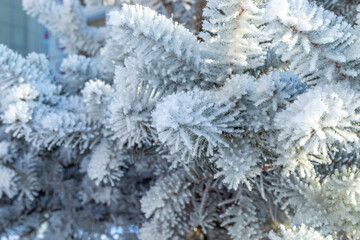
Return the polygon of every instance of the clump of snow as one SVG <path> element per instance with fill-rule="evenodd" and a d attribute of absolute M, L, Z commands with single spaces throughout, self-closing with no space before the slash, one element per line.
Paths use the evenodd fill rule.
<path fill-rule="evenodd" d="M 84 97 L 84 102 L 85 102 L 87 106 L 87 110 L 91 117 L 95 119 L 100 120 L 103 118 L 104 112 L 107 105 L 112 96 L 113 90 L 110 85 L 104 83 L 103 81 L 97 80 L 95 81 L 91 80 L 85 84 L 85 88 L 82 92 Z"/>
<path fill-rule="evenodd" d="M 12 104 L 9 107 L 4 113 L 2 117 L 4 122 L 4 123 L 9 124 L 15 123 L 17 121 L 24 123 L 28 122 L 31 118 L 31 112 L 27 103 L 22 101 L 19 101 L 19 102 Z"/>
<path fill-rule="evenodd" d="M 38 93 L 30 84 L 26 83 L 27 84 L 22 84 L 18 86 L 13 88 L 12 92 L 12 96 L 15 101 L 23 100 L 24 101 L 29 101 L 35 99 L 38 95 Z"/>
<path fill-rule="evenodd" d="M 168 129 L 166 128 L 178 129 L 182 124 L 186 125 L 194 123 L 194 107 L 196 103 L 190 94 L 184 93 L 179 93 L 181 94 L 172 95 L 164 99 L 163 103 L 159 103 L 157 108 L 152 115 L 154 124 L 158 129 Z"/>
<path fill-rule="evenodd" d="M 267 21 L 271 21 L 277 18 L 278 17 L 283 19 L 287 17 L 290 10 L 290 5 L 288 1 L 286 0 L 270 0 L 267 6 L 265 18 Z"/>
<path fill-rule="evenodd" d="M 1 198 L 3 193 L 4 193 L 10 198 L 14 196 L 16 194 L 17 190 L 16 186 L 14 182 L 15 172 L 12 170 L 6 167 L 2 166 L 0 166 L 0 198 Z"/>

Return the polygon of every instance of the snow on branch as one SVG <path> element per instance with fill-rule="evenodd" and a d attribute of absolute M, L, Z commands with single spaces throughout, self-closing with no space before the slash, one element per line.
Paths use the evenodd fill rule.
<path fill-rule="evenodd" d="M 123 5 L 121 11 L 114 11 L 110 13 L 108 23 L 111 27 L 110 36 L 110 40 L 105 47 L 104 51 L 107 52 L 114 48 L 123 51 L 124 56 L 130 55 L 139 59 L 145 64 L 152 62 L 159 62 L 165 64 L 164 67 L 168 66 L 169 72 L 175 72 L 176 69 L 182 68 L 191 70 L 196 74 L 200 74 L 203 63 L 200 54 L 200 43 L 192 33 L 181 25 L 175 23 L 165 17 L 150 9 L 137 5 L 133 6 L 129 5 Z"/>
<path fill-rule="evenodd" d="M 310 3 L 306 0 L 271 0 L 267 6 L 264 18 L 267 23 L 265 30 L 272 39 L 272 45 L 275 49 L 275 53 L 281 56 L 282 61 L 289 63 L 289 68 L 305 82 L 311 84 L 326 79 L 330 81 L 341 78 L 348 77 L 356 77 L 358 74 L 358 68 L 351 67 L 352 61 L 357 61 L 360 57 L 360 52 L 356 46 L 359 44 L 359 38 L 355 33 L 353 27 L 341 18 L 320 6 Z"/>
<path fill-rule="evenodd" d="M 262 20 L 261 16 L 264 9 L 259 9 L 254 2 L 250 0 L 241 0 L 237 1 L 227 0 L 209 0 L 205 8 L 203 13 L 205 20 L 203 24 L 203 32 L 199 34 L 208 46 L 204 50 L 203 54 L 209 63 L 209 67 L 208 71 L 212 72 L 217 69 L 222 72 L 215 73 L 217 78 L 225 77 L 218 74 L 229 74 L 233 73 L 238 74 L 243 70 L 249 68 L 255 68 L 261 66 L 264 62 L 266 54 L 261 44 L 267 40 L 266 34 L 261 30 Z"/>
<path fill-rule="evenodd" d="M 241 97 L 247 93 L 253 79 L 247 75 L 242 76 L 236 76 L 228 81 L 221 91 L 203 91 L 195 90 L 191 92 L 184 92 L 166 97 L 163 102 L 158 104 L 156 109 L 152 115 L 155 127 L 159 133 L 159 138 L 161 142 L 168 144 L 171 148 L 172 153 L 180 152 L 185 156 L 199 157 L 203 155 L 209 156 L 215 153 L 216 149 L 225 147 L 229 147 L 227 138 L 244 133 L 243 122 L 241 115 L 246 108 L 241 102 Z"/>
<path fill-rule="evenodd" d="M 280 225 L 281 234 L 280 236 L 274 232 L 270 232 L 269 236 L 271 240 L 290 240 L 294 239 L 305 240 L 333 240 L 332 236 L 324 236 L 320 233 L 312 228 L 308 228 L 303 224 L 299 227 L 293 227 L 290 229 L 286 229 L 284 225 Z"/>
<path fill-rule="evenodd" d="M 299 96 L 295 102 L 289 105 L 287 109 L 276 114 L 274 121 L 274 128 L 279 130 L 279 153 L 281 156 L 278 163 L 283 164 L 289 168 L 289 170 L 294 170 L 298 164 L 310 165 L 305 163 L 310 160 L 322 163 L 329 163 L 328 152 L 332 150 L 332 145 L 336 143 L 346 144 L 359 141 L 358 135 L 360 118 L 359 113 L 360 100 L 350 86 L 344 83 L 341 86 L 337 84 L 322 86 L 322 88 L 314 88 Z"/>

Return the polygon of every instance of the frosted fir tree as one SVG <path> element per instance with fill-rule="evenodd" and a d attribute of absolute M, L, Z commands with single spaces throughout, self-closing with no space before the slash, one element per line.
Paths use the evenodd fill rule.
<path fill-rule="evenodd" d="M 360 104 L 359 74 L 360 70 L 360 20 L 349 22 L 315 3 L 304 0 L 166 0 L 136 1 L 64 0 L 62 4 L 54 0 L 23 0 L 24 10 L 35 17 L 55 34 L 68 53 L 59 69 L 52 69 L 44 55 L 32 53 L 25 58 L 0 45 L 0 117 L 0 229 L 2 237 L 17 236 L 21 239 L 185 239 L 190 240 L 199 239 L 266 239 L 277 240 L 360 239 L 360 168 L 359 164 Z M 101 27 L 87 26 L 85 9 L 103 6 L 108 10 L 106 25 Z"/>

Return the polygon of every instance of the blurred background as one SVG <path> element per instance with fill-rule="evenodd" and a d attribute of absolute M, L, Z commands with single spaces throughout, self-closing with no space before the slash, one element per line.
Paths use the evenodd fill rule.
<path fill-rule="evenodd" d="M 55 37 L 51 36 L 50 32 L 45 29 L 42 25 L 38 23 L 36 19 L 29 16 L 23 11 L 22 4 L 22 0 L 0 0 L 0 43 L 5 45 L 24 56 L 32 52 L 43 53 L 46 55 L 53 65 L 58 65 L 63 57 L 63 49 L 60 48 Z"/>
<path fill-rule="evenodd" d="M 58 67 L 65 54 L 64 49 L 60 47 L 55 36 L 52 36 L 50 32 L 40 24 L 38 23 L 36 19 L 31 17 L 26 14 L 22 7 L 22 0 L 0 0 L 0 44 L 3 44 L 14 50 L 25 57 L 31 52 L 44 53 L 50 61 L 52 66 L 56 68 Z M 100 26 L 105 24 L 105 8 L 100 6 L 90 9 L 86 12 L 88 24 L 94 26 Z M 105 0 L 106 4 L 111 4 L 113 0 Z M 60 4 L 62 0 L 57 0 Z"/>
<path fill-rule="evenodd" d="M 41 25 L 36 22 L 36 20 L 26 15 L 22 8 L 21 0 L 0 0 L 0 43 L 4 44 L 21 54 L 26 55 L 30 52 L 34 51 L 39 52 L 48 53 L 49 43 L 48 33 Z"/>

